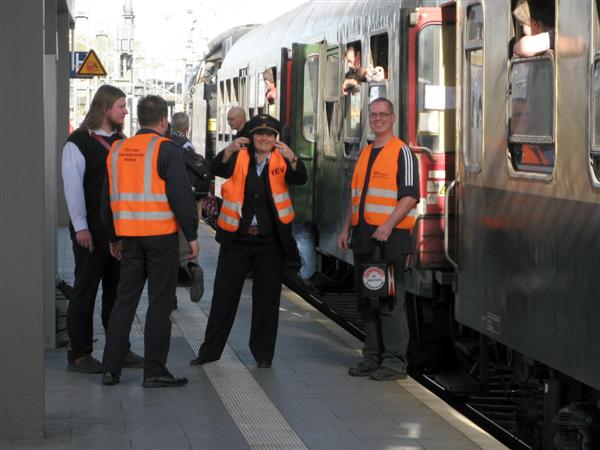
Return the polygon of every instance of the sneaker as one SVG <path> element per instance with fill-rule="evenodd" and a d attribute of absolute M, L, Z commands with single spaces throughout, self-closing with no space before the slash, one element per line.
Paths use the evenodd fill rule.
<path fill-rule="evenodd" d="M 68 370 L 70 371 L 82 373 L 102 373 L 103 371 L 101 362 L 95 358 L 91 355 L 86 355 L 68 363 Z"/>
<path fill-rule="evenodd" d="M 203 296 L 204 290 L 204 277 L 203 270 L 200 266 L 193 264 L 189 264 L 189 271 L 191 276 L 190 293 L 190 298 L 192 302 L 199 302 Z"/>
<path fill-rule="evenodd" d="M 387 367 L 381 366 L 375 372 L 370 375 L 370 379 L 380 381 L 389 381 L 402 379 L 406 379 L 407 375 L 406 371 L 398 371 L 391 369 Z"/>
<path fill-rule="evenodd" d="M 132 351 L 129 351 L 125 358 L 124 362 L 123 367 L 132 368 L 136 368 L 143 369 L 144 367 L 145 361 L 143 357 L 139 355 Z"/>
<path fill-rule="evenodd" d="M 368 366 L 362 362 L 361 361 L 358 365 L 349 369 L 348 372 L 351 376 L 360 377 L 366 377 L 371 375 L 376 372 L 379 368 L 380 367 L 372 367 Z"/>

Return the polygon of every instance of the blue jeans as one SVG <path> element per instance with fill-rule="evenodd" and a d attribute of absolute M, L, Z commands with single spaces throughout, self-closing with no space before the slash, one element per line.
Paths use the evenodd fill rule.
<path fill-rule="evenodd" d="M 314 239 L 311 223 L 302 222 L 298 223 L 294 222 L 292 225 L 292 230 L 293 236 L 297 244 L 299 254 L 301 262 L 301 267 L 299 271 L 299 276 L 304 279 L 308 279 L 312 277 L 316 270 L 316 255 Z"/>

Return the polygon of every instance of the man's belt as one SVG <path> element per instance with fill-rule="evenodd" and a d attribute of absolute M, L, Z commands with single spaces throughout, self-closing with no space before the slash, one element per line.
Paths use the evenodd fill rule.
<path fill-rule="evenodd" d="M 248 229 L 247 233 L 254 236 L 259 234 L 259 230 L 258 226 L 250 226 Z"/>

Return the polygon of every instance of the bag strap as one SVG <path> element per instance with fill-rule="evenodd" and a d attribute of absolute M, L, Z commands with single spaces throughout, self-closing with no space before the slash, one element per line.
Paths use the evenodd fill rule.
<path fill-rule="evenodd" d="M 90 135 L 97 141 L 102 145 L 104 146 L 104 148 L 110 151 L 111 146 L 109 145 L 107 141 L 98 135 L 94 132 L 91 132 Z"/>

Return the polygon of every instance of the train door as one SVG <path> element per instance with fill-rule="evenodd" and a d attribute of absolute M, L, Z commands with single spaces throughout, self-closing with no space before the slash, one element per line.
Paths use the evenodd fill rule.
<path fill-rule="evenodd" d="M 344 142 L 341 135 L 342 131 L 342 87 L 343 79 L 341 49 L 339 45 L 331 46 L 323 43 L 321 47 L 321 63 L 319 69 L 319 75 L 321 90 L 319 97 L 319 112 L 320 116 L 318 121 L 315 192 L 315 219 L 319 226 L 319 247 L 322 253 L 329 254 L 351 262 L 349 252 L 343 253 L 337 248 L 337 238 L 342 228 L 345 215 L 350 199 L 349 178 L 353 174 L 344 170 Z"/>
<path fill-rule="evenodd" d="M 287 112 L 288 108 L 282 109 L 282 120 L 289 121 L 290 135 L 290 146 L 307 167 L 308 181 L 304 186 L 290 186 L 296 212 L 295 221 L 313 223 L 314 219 L 315 154 L 317 137 L 317 126 L 319 98 L 319 77 L 320 45 L 316 44 L 307 45 L 294 43 L 292 47 L 292 61 L 290 73 L 290 101 L 289 116 Z"/>
<path fill-rule="evenodd" d="M 408 35 L 408 83 L 410 87 L 407 99 L 408 104 L 407 131 L 408 143 L 418 156 L 420 167 L 420 202 L 418 206 L 419 215 L 413 233 L 415 250 L 412 266 L 419 269 L 445 269 L 451 267 L 444 252 L 445 208 L 446 190 L 455 177 L 455 140 L 456 136 L 455 115 L 456 102 L 455 61 L 455 7 L 443 8 L 419 8 L 411 14 Z"/>

